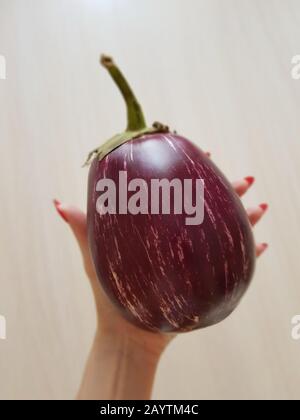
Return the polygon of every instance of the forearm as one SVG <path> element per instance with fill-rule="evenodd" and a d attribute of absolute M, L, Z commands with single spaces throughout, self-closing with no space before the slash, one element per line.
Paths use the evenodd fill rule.
<path fill-rule="evenodd" d="M 113 336 L 103 333 L 97 333 L 88 359 L 83 378 L 78 395 L 78 399 L 116 400 L 117 399 L 150 399 L 156 369 L 159 357 L 157 355 L 150 353 L 145 349 L 133 342 L 130 338 Z"/>

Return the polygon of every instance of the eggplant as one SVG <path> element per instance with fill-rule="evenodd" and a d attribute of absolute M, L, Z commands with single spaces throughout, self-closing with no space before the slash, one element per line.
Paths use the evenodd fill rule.
<path fill-rule="evenodd" d="M 224 175 L 202 150 L 187 139 L 170 130 L 165 124 L 157 123 L 147 128 L 141 107 L 122 73 L 110 57 L 102 56 L 101 61 L 116 83 L 126 102 L 128 123 L 126 131 L 117 135 L 89 154 L 87 163 L 91 163 L 88 180 L 87 225 L 90 250 L 99 281 L 112 303 L 127 320 L 144 329 L 156 332 L 184 332 L 214 325 L 228 317 L 235 309 L 249 286 L 255 267 L 255 249 L 252 231 L 247 215 L 239 198 Z M 143 180 L 145 187 L 155 180 L 203 181 L 203 215 L 201 223 L 187 223 L 187 214 L 174 211 L 164 215 L 162 211 L 151 212 L 150 203 L 146 204 L 147 211 L 141 205 L 141 193 L 135 203 L 136 212 L 120 211 L 121 195 L 128 194 L 128 202 L 137 192 L 125 190 L 124 176 L 128 185 L 136 179 Z M 115 186 L 116 197 L 111 197 L 110 182 Z M 175 191 L 170 198 L 171 208 L 175 207 Z"/>

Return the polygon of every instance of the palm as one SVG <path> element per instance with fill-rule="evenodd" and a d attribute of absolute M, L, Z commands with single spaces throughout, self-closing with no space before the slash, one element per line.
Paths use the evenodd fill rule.
<path fill-rule="evenodd" d="M 96 303 L 99 327 L 107 332 L 114 334 L 116 333 L 120 336 L 125 336 L 133 341 L 137 344 L 147 348 L 148 350 L 157 351 L 161 351 L 170 342 L 174 335 L 155 333 L 138 328 L 129 322 L 121 315 L 116 307 L 110 301 L 103 290 L 97 277 L 88 249 L 86 249 L 85 256 L 85 268 L 93 289 Z M 85 246 L 87 246 L 87 237 L 85 240 Z"/>
<path fill-rule="evenodd" d="M 116 334 L 120 337 L 123 337 L 132 341 L 138 346 L 144 347 L 152 352 L 157 353 L 161 352 L 174 336 L 173 334 L 152 333 L 137 327 L 125 320 L 110 301 L 104 292 L 97 277 L 90 254 L 88 245 L 86 223 L 86 217 L 84 213 L 73 207 L 68 207 L 61 205 L 56 199 L 54 203 L 58 212 L 68 222 L 74 233 L 80 247 L 83 258 L 85 269 L 93 290 L 97 311 L 98 324 L 100 329 L 106 333 L 111 334 Z M 262 204 L 258 206 L 248 209 L 247 211 L 250 222 L 253 226 L 258 222 L 265 212 L 267 208 L 267 204 Z M 249 188 L 253 184 L 254 178 L 248 177 L 232 184 L 237 194 L 241 197 Z M 268 246 L 263 243 L 256 245 L 256 253 L 258 257 Z"/>

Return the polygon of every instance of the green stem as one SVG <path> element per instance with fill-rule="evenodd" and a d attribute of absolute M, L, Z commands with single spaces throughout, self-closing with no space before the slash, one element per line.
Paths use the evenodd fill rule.
<path fill-rule="evenodd" d="M 114 62 L 112 58 L 104 55 L 102 55 L 100 61 L 102 65 L 106 68 L 117 85 L 126 103 L 127 109 L 127 131 L 136 131 L 141 130 L 146 128 L 146 124 L 143 113 L 142 109 L 135 96 L 133 92 L 125 78 L 119 69 Z"/>

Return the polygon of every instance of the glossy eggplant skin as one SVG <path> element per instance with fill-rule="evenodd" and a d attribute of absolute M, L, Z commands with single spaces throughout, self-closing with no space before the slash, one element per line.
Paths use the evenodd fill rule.
<path fill-rule="evenodd" d="M 125 143 L 111 152 L 100 162 L 96 157 L 92 162 L 89 175 L 88 196 L 88 233 L 90 249 L 99 280 L 110 300 L 127 320 L 147 330 L 166 332 L 184 332 L 213 325 L 225 319 L 236 307 L 250 284 L 255 265 L 255 250 L 252 232 L 247 215 L 238 197 L 225 177 L 210 159 L 190 141 L 178 135 L 168 133 L 148 135 Z M 186 214 L 155 215 L 145 214 L 132 215 L 108 214 L 100 216 L 96 209 L 96 202 L 99 194 L 96 190 L 96 183 L 103 178 L 113 179 L 118 186 L 119 171 L 127 171 L 128 179 L 141 178 L 150 183 L 150 179 L 203 179 L 205 184 L 205 210 L 203 224 L 191 226 L 185 224 Z"/>

